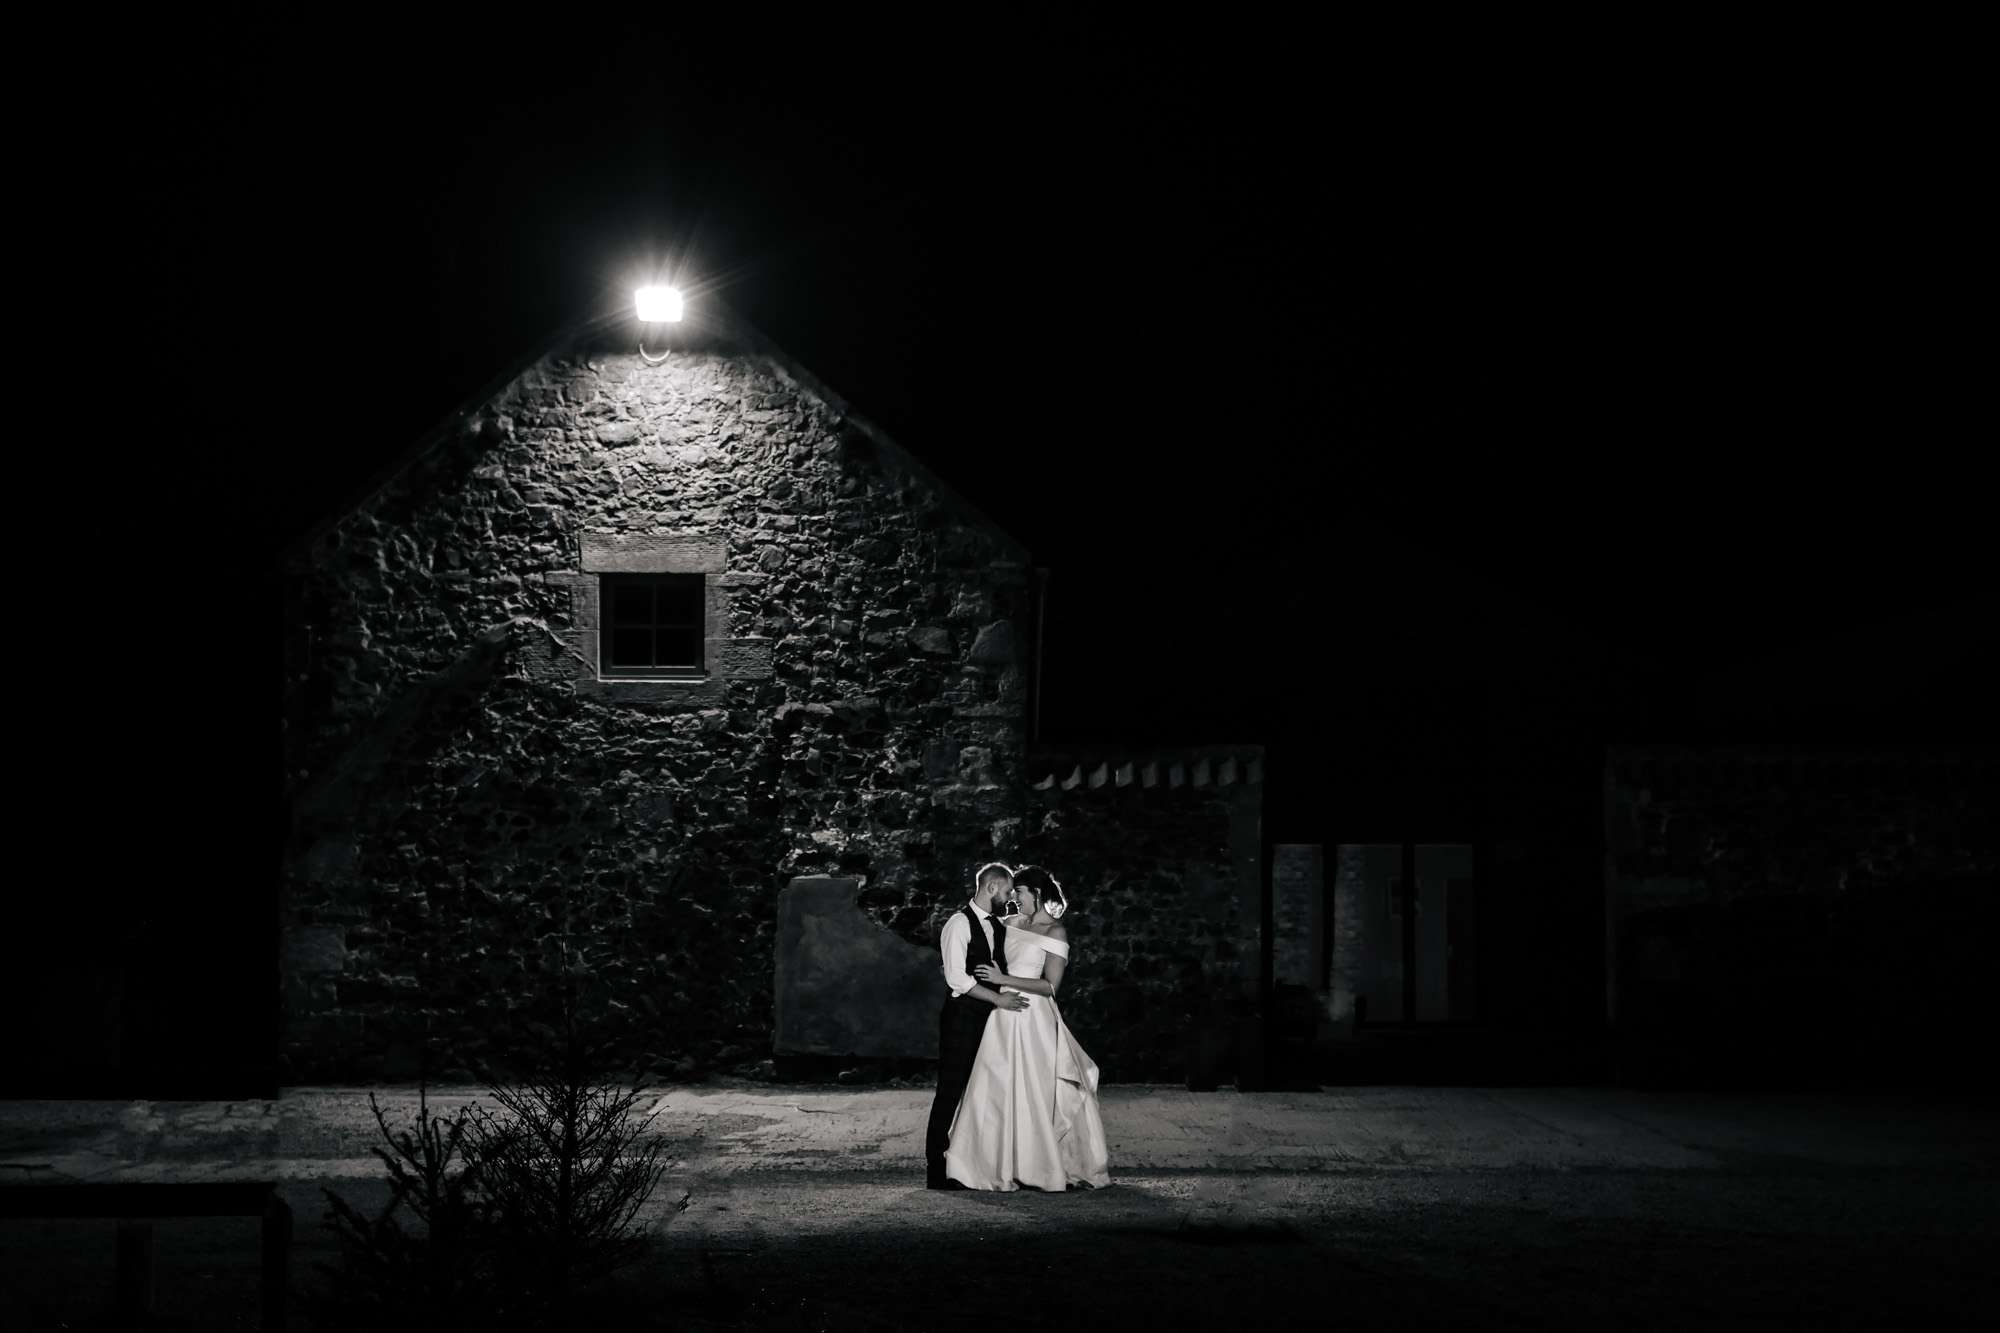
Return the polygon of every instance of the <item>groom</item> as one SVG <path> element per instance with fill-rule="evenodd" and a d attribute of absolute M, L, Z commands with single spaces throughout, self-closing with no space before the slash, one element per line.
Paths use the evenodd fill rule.
<path fill-rule="evenodd" d="M 1012 874 L 1004 864 L 990 863 L 977 871 L 973 899 L 950 917 L 942 928 L 940 945 L 944 975 L 950 994 L 940 1012 L 939 1081 L 927 1128 L 926 1147 L 927 1185 L 930 1189 L 965 1189 L 964 1185 L 947 1177 L 945 1160 L 953 1117 L 969 1080 L 992 1006 L 1021 1011 L 1030 1003 L 1024 994 L 1000 992 L 979 983 L 973 974 L 979 965 L 990 962 L 1005 972 L 1005 928 L 993 914 L 995 905 L 1011 891 Z"/>

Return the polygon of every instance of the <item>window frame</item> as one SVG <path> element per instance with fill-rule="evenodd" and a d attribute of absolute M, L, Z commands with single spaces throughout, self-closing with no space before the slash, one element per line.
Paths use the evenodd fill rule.
<path fill-rule="evenodd" d="M 669 572 L 609 571 L 597 574 L 603 619 L 598 646 L 598 675 L 605 680 L 704 680 L 710 675 L 706 602 L 708 597 L 707 576 L 700 572 Z M 653 664 L 646 666 L 616 665 L 612 660 L 617 632 L 621 629 L 647 629 L 653 634 Z M 616 619 L 619 588 L 645 586 L 653 590 L 652 614 L 645 624 L 621 623 Z M 659 634 L 663 629 L 691 633 L 696 648 L 692 664 L 659 665 Z M 668 584 L 693 589 L 689 618 L 668 623 L 660 618 L 659 590 Z"/>
<path fill-rule="evenodd" d="M 544 574 L 546 584 L 567 592 L 570 605 L 566 623 L 551 628 L 540 669 L 551 677 L 570 680 L 577 695 L 614 703 L 650 707 L 727 706 L 735 682 L 771 680 L 773 673 L 774 641 L 760 635 L 731 635 L 732 602 L 737 590 L 764 586 L 773 577 L 766 571 L 730 570 L 729 538 L 717 533 L 626 533 L 585 529 L 577 534 L 576 568 Z M 705 629 L 703 645 L 705 676 L 602 676 L 602 577 L 625 574 L 703 574 Z"/>

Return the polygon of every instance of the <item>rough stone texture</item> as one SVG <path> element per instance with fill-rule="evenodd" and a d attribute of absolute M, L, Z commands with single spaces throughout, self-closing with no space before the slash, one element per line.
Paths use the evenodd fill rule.
<path fill-rule="evenodd" d="M 344 929 L 335 925 L 301 926 L 290 932 L 285 940 L 284 969 L 290 984 L 298 988 L 295 998 L 302 1001 L 308 999 L 316 981 L 340 973 L 348 960 Z"/>
<path fill-rule="evenodd" d="M 342 1082 L 409 1074 L 425 1031 L 439 1055 L 492 1054 L 498 1024 L 566 966 L 554 943 L 566 921 L 610 1007 L 629 1020 L 624 1053 L 679 1072 L 763 1058 L 774 1038 L 772 972 L 780 890 L 798 875 L 867 875 L 859 906 L 879 925 L 926 949 L 991 847 L 993 823 L 1022 815 L 1025 693 L 1018 668 L 971 658 L 980 631 L 1028 614 L 1026 555 L 781 364 L 718 339 L 693 340 L 662 367 L 645 366 L 629 347 L 581 347 L 540 360 L 293 561 L 288 571 L 285 754 L 294 833 L 285 873 L 287 936 L 282 1077 L 289 1083 Z M 703 570 L 720 628 L 707 681 L 598 681 L 593 568 Z"/>
<path fill-rule="evenodd" d="M 727 572 L 728 544 L 724 538 L 697 539 L 617 532 L 584 532 L 579 534 L 579 568 L 586 573 L 688 573 L 721 574 Z"/>
<path fill-rule="evenodd" d="M 946 994 L 938 950 L 911 944 L 871 920 L 856 900 L 861 881 L 853 878 L 812 877 L 796 879 L 780 894 L 775 965 L 775 1050 L 780 1054 L 815 1054 L 872 1057 L 931 1058 L 937 1055 L 939 1011 Z"/>
<path fill-rule="evenodd" d="M 995 829 L 995 853 L 1015 864 L 1042 863 L 1061 881 L 1073 907 L 1063 918 L 1073 952 L 1059 1001 L 1066 1021 L 1111 1081 L 1166 1081 L 1184 1077 L 1189 1036 L 1199 1025 L 1254 1014 L 1261 975 L 1261 781 L 1248 781 L 1250 762 L 1262 752 L 1249 747 L 1122 756 L 1039 751 L 1029 758 L 1029 772 L 1056 778 L 1034 792 L 1023 824 Z M 1185 775 L 1205 767 L 1210 779 L 1203 785 L 1169 782 L 1176 767 Z M 1226 759 L 1236 776 L 1226 786 L 1214 777 Z M 1161 777 L 1149 787 L 1142 776 L 1149 764 Z M 1087 775 L 1101 771 L 1105 780 L 1094 786 Z M 1086 775 L 1069 788 L 1064 775 Z"/>
<path fill-rule="evenodd" d="M 1382 850 L 1359 844 L 1340 844 L 1335 848 L 1334 893 L 1334 941 L 1329 980 L 1327 1013 L 1337 1035 L 1351 1036 L 1358 1018 L 1356 1003 L 1364 965 L 1369 958 L 1369 934 L 1366 916 L 1372 857 L 1379 857 Z"/>
<path fill-rule="evenodd" d="M 912 647 L 927 655 L 936 656 L 948 656 L 954 651 L 950 631 L 934 626 L 912 628 L 906 636 Z"/>
<path fill-rule="evenodd" d="M 1335 887 L 1335 963 L 1327 1013 L 1338 1035 L 1352 1035 L 1354 1024 L 1364 1017 L 1371 1021 L 1399 1021 L 1404 1017 L 1403 992 L 1402 906 L 1393 886 L 1401 879 L 1401 844 L 1341 844 L 1335 849 L 1339 869 Z M 1420 896 L 1425 876 L 1426 853 L 1436 851 L 1434 846 L 1418 845 Z M 1423 959 L 1419 959 L 1419 975 L 1423 975 Z"/>
<path fill-rule="evenodd" d="M 970 661 L 990 666 L 1001 667 L 1017 664 L 1020 656 L 1018 641 L 1011 623 L 1003 621 L 983 626 L 979 631 L 969 654 Z"/>
<path fill-rule="evenodd" d="M 1303 986 L 1321 992 L 1328 984 L 1322 942 L 1324 907 L 1322 848 L 1316 844 L 1281 844 L 1274 846 L 1272 871 L 1274 984 Z"/>
<path fill-rule="evenodd" d="M 1723 1058 L 1726 1043 L 1772 1074 L 1880 1063 L 1943 1032 L 1979 1044 L 1995 1011 L 1989 966 L 2000 855 L 1992 811 L 2000 808 L 2000 764 L 1991 750 L 1933 752 L 1613 748 L 1606 769 L 1607 1008 L 1619 1036 L 1660 1052 L 1677 1047 L 1699 1063 Z"/>
<path fill-rule="evenodd" d="M 764 638 L 740 638 L 718 641 L 712 647 L 711 658 L 716 674 L 733 679 L 766 679 L 774 674 L 772 642 Z"/>

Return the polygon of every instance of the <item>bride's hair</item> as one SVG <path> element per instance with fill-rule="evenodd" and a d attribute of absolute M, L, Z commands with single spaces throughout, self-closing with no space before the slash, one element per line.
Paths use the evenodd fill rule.
<path fill-rule="evenodd" d="M 1013 879 L 1016 886 L 1027 887 L 1035 892 L 1043 908 L 1053 918 L 1059 919 L 1067 909 L 1068 904 L 1060 883 L 1045 869 L 1036 865 L 1022 866 L 1014 871 Z"/>

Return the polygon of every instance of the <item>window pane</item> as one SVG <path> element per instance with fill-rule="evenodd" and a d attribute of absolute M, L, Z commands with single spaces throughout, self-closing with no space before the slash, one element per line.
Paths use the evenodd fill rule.
<path fill-rule="evenodd" d="M 663 629 L 658 632 L 659 666 L 696 667 L 701 666 L 701 642 L 699 629 Z"/>
<path fill-rule="evenodd" d="M 646 667 L 652 665 L 652 631 L 648 629 L 617 628 L 611 631 L 612 656 L 611 665 L 615 667 Z"/>
<path fill-rule="evenodd" d="M 653 608 L 653 589 L 647 584 L 620 581 L 612 586 L 611 622 L 615 625 L 646 625 L 651 623 Z"/>
<path fill-rule="evenodd" d="M 657 621 L 660 625 L 700 626 L 703 617 L 701 577 L 666 579 L 659 585 Z"/>

